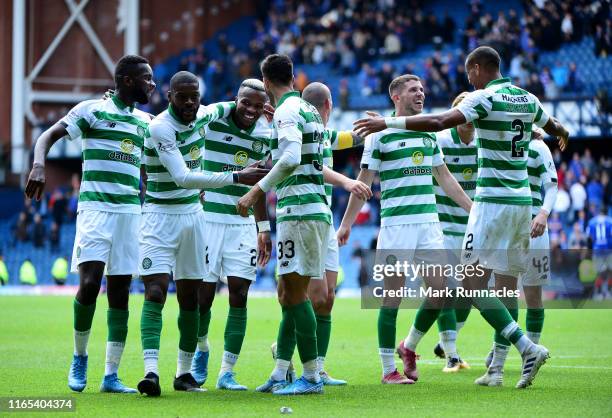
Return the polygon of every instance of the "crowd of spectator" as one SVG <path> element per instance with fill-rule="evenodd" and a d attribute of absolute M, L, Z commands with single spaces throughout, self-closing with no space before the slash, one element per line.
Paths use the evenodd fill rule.
<path fill-rule="evenodd" d="M 58 187 L 49 193 L 45 193 L 42 199 L 38 201 L 25 198 L 24 203 L 24 208 L 19 214 L 12 227 L 12 244 L 13 248 L 18 242 L 31 242 L 35 248 L 44 248 L 48 246 L 52 252 L 60 251 L 61 226 L 67 222 L 74 222 L 76 218 L 79 192 L 79 180 L 78 175 L 74 174 L 70 185 Z"/>

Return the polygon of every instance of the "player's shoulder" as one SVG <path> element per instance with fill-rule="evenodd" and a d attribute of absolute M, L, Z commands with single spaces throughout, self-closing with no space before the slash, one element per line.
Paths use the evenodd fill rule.
<path fill-rule="evenodd" d="M 453 133 L 452 135 L 451 129 L 447 129 L 442 131 L 435 133 L 435 139 L 439 147 L 452 147 L 454 144 Z"/>
<path fill-rule="evenodd" d="M 79 103 L 72 108 L 71 112 L 78 112 L 82 114 L 87 113 L 87 112 L 91 113 L 95 111 L 103 110 L 105 106 L 109 100 L 97 99 L 89 99 L 91 100 L 86 100 Z"/>
<path fill-rule="evenodd" d="M 149 130 L 152 136 L 160 137 L 165 136 L 169 133 L 174 133 L 173 120 L 167 109 L 164 111 L 157 115 L 149 124 Z"/>
<path fill-rule="evenodd" d="M 134 108 L 133 113 L 132 111 L 133 116 L 143 121 L 144 122 L 149 123 L 153 120 L 154 120 L 155 116 L 149 113 L 144 111 L 137 108 Z"/>

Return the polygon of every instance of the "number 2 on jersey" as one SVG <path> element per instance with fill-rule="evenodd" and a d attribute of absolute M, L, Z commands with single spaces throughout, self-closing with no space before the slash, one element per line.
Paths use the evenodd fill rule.
<path fill-rule="evenodd" d="M 524 133 L 524 123 L 520 119 L 516 119 L 512 121 L 511 126 L 513 131 L 519 130 L 519 133 L 512 138 L 511 146 L 512 156 L 514 158 L 524 158 L 524 146 L 519 146 L 519 142 L 523 139 Z"/>

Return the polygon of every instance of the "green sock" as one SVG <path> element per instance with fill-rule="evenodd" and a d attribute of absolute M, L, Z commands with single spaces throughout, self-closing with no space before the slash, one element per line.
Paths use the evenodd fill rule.
<path fill-rule="evenodd" d="M 526 315 L 526 329 L 528 336 L 534 343 L 538 344 L 539 340 L 543 327 L 545 317 L 545 313 L 543 308 L 535 308 L 529 309 L 528 307 Z"/>
<path fill-rule="evenodd" d="M 199 337 L 203 337 L 207 335 L 208 334 L 209 326 L 211 319 L 211 313 L 210 308 L 207 312 L 203 313 L 199 310 L 199 319 L 198 332 L 197 336 Z"/>
<path fill-rule="evenodd" d="M 514 297 L 508 298 L 499 298 L 499 299 L 507 309 L 510 315 L 514 321 L 518 321 L 518 298 Z M 494 337 L 495 343 L 506 346 L 510 346 L 510 342 L 500 334 L 500 330 L 496 330 Z"/>
<path fill-rule="evenodd" d="M 179 309 L 178 321 L 179 337 L 179 349 L 185 352 L 192 353 L 196 352 L 199 318 L 199 312 L 196 310 L 191 311 L 187 310 Z"/>
<path fill-rule="evenodd" d="M 439 332 L 447 331 L 456 329 L 456 312 L 454 308 L 445 308 L 440 311 L 437 319 L 437 323 Z M 415 328 L 419 328 L 415 326 Z"/>
<path fill-rule="evenodd" d="M 396 325 L 398 310 L 398 308 L 381 307 L 379 310 L 378 321 L 378 336 L 379 348 L 395 349 L 396 340 Z"/>
<path fill-rule="evenodd" d="M 107 312 L 108 337 L 107 341 L 112 342 L 120 342 L 124 343 L 126 340 L 128 329 L 128 325 L 129 311 L 119 309 L 109 308 Z"/>
<path fill-rule="evenodd" d="M 455 314 L 457 323 L 462 323 L 466 322 L 471 310 L 471 299 L 463 297 L 458 297 L 456 303 Z"/>
<path fill-rule="evenodd" d="M 159 350 L 160 342 L 160 337 L 162 326 L 162 310 L 164 305 L 158 303 L 145 300 L 143 305 L 140 324 L 141 330 L 141 338 L 143 350 Z"/>
<path fill-rule="evenodd" d="M 296 335 L 295 322 L 293 316 L 289 310 L 289 308 L 282 306 L 282 318 L 279 327 L 279 331 L 277 339 L 277 358 L 282 360 L 291 361 L 296 345 Z"/>
<path fill-rule="evenodd" d="M 331 315 L 316 315 L 316 319 L 317 327 L 316 332 L 318 357 L 325 357 L 327 352 L 331 335 L 331 325 L 332 327 Z"/>
<path fill-rule="evenodd" d="M 317 345 L 316 328 L 317 326 L 315 314 L 310 300 L 306 300 L 305 302 L 293 306 L 287 307 L 293 317 L 295 324 L 295 331 L 297 346 L 301 361 L 303 364 L 316 359 L 318 355 L 317 350 Z"/>
<path fill-rule="evenodd" d="M 504 328 L 513 322 L 513 319 L 507 308 L 504 305 L 497 297 L 473 297 L 472 302 L 479 310 L 482 316 L 497 332 L 501 332 Z"/>
<path fill-rule="evenodd" d="M 90 305 L 83 305 L 75 298 L 73 302 L 73 309 L 74 329 L 79 332 L 87 331 L 91 329 L 93 319 L 96 307 L 96 304 L 94 303 Z"/>
<path fill-rule="evenodd" d="M 230 353 L 238 355 L 240 354 L 241 349 L 245 335 L 247 322 L 247 308 L 230 307 L 229 308 L 224 335 L 224 350 Z"/>
<path fill-rule="evenodd" d="M 428 331 L 437 319 L 442 309 L 436 309 L 431 306 L 431 302 L 425 299 L 417 311 L 414 322 L 414 327 L 416 329 L 424 334 Z M 456 322 L 454 314 L 442 319 L 445 321 L 444 325 L 446 330 L 455 330 L 456 326 Z"/>

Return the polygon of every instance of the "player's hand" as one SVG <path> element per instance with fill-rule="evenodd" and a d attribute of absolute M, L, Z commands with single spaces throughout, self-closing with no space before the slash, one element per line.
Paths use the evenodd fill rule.
<path fill-rule="evenodd" d="M 374 111 L 366 111 L 366 114 L 371 117 L 382 117 L 382 115 Z"/>
<path fill-rule="evenodd" d="M 547 224 L 548 215 L 546 211 L 541 210 L 532 221 L 531 228 L 531 238 L 535 238 L 541 236 L 544 232 L 546 228 Z"/>
<path fill-rule="evenodd" d="M 268 123 L 271 123 L 273 120 L 275 109 L 271 104 L 267 103 L 263 105 L 263 113 Z"/>
<path fill-rule="evenodd" d="M 258 185 L 255 185 L 252 189 L 239 199 L 237 206 L 237 212 L 241 215 L 239 216 L 248 217 L 249 215 L 248 211 L 255 203 L 264 192 L 260 189 Z"/>
<path fill-rule="evenodd" d="M 347 243 L 350 236 L 351 231 L 351 227 L 341 224 L 340 227 L 337 232 L 337 238 L 339 246 L 343 246 Z"/>
<path fill-rule="evenodd" d="M 259 232 L 257 238 L 258 254 L 257 258 L 259 267 L 265 267 L 268 262 L 269 262 L 271 254 L 272 248 L 272 243 L 269 230 L 265 232 Z"/>
<path fill-rule="evenodd" d="M 44 166 L 34 163 L 29 175 L 27 183 L 25 189 L 25 194 L 28 198 L 32 199 L 34 198 L 38 201 L 40 201 L 44 190 L 45 184 L 45 177 Z"/>
<path fill-rule="evenodd" d="M 567 147 L 569 140 L 569 132 L 566 130 L 564 130 L 564 134 L 560 136 L 558 136 L 559 146 L 559 147 L 561 151 L 565 151 Z"/>
<path fill-rule="evenodd" d="M 269 171 L 269 169 L 260 168 L 252 166 L 249 166 L 240 171 L 236 172 L 237 176 L 237 182 L 241 184 L 248 185 L 254 185 L 266 175 Z"/>
<path fill-rule="evenodd" d="M 368 135 L 377 132 L 381 131 L 387 128 L 384 118 L 379 116 L 380 117 L 372 117 L 360 119 L 353 123 L 354 126 L 353 131 L 358 135 L 364 138 Z"/>
<path fill-rule="evenodd" d="M 364 183 L 360 181 L 356 180 L 348 180 L 344 186 L 344 189 L 348 192 L 353 194 L 357 197 L 362 200 L 368 200 L 372 197 L 372 193 L 371 188 Z"/>

